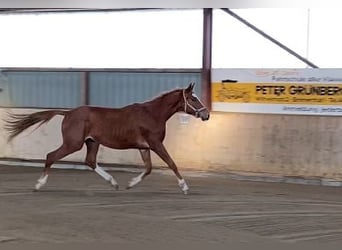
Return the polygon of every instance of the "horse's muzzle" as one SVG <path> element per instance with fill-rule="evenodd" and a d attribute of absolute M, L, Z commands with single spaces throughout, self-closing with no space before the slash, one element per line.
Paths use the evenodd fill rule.
<path fill-rule="evenodd" d="M 202 121 L 206 121 L 209 120 L 210 114 L 207 110 L 203 110 L 205 111 L 200 112 L 199 117 L 200 117 Z"/>
<path fill-rule="evenodd" d="M 209 115 L 206 117 L 201 117 L 202 121 L 206 121 L 209 120 Z"/>

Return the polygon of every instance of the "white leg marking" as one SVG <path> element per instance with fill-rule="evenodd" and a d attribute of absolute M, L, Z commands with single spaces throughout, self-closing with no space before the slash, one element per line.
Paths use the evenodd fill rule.
<path fill-rule="evenodd" d="M 38 190 L 42 187 L 47 183 L 48 175 L 42 175 L 38 180 L 36 185 L 35 186 L 35 190 Z"/>
<path fill-rule="evenodd" d="M 181 189 L 185 195 L 186 193 L 187 195 L 189 188 L 184 179 L 178 179 L 178 184 Z"/>
<path fill-rule="evenodd" d="M 142 177 L 144 176 L 145 172 L 142 173 L 138 176 L 131 179 L 128 185 L 128 188 L 131 188 L 136 185 L 140 182 L 142 181 Z"/>
<path fill-rule="evenodd" d="M 102 168 L 100 166 L 96 165 L 96 169 L 95 167 L 94 171 L 107 181 L 116 189 L 120 188 L 119 187 L 119 186 L 116 180 Z"/>

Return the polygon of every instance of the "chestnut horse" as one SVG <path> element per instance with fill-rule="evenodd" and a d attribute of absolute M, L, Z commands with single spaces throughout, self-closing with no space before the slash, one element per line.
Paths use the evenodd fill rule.
<path fill-rule="evenodd" d="M 87 150 L 85 163 L 115 188 L 118 189 L 118 183 L 113 177 L 97 164 L 96 158 L 100 144 L 113 149 L 138 149 L 145 164 L 145 170 L 138 176 L 130 180 L 127 188 L 131 188 L 140 182 L 151 173 L 152 167 L 150 152 L 152 150 L 172 169 L 178 180 L 178 184 L 184 194 L 187 194 L 189 188 L 185 181 L 179 172 L 176 165 L 163 145 L 163 141 L 165 137 L 166 123 L 169 118 L 177 112 L 184 112 L 204 121 L 209 119 L 209 112 L 197 96 L 193 93 L 194 83 L 190 83 L 188 87 L 183 89 L 176 89 L 163 94 L 149 101 L 142 103 L 136 103 L 120 108 L 107 108 L 101 107 L 83 106 L 66 111 L 64 110 L 50 110 L 38 112 L 30 114 L 9 114 L 9 118 L 6 122 L 5 128 L 9 133 L 9 141 L 28 128 L 35 124 L 39 123 L 39 126 L 47 122 L 56 115 L 60 115 L 64 116 L 62 123 L 62 130 L 63 144 L 57 149 L 47 154 L 44 171 L 35 186 L 35 190 L 38 190 L 47 183 L 50 168 L 53 163 L 72 153 L 80 150 L 85 142 Z"/>

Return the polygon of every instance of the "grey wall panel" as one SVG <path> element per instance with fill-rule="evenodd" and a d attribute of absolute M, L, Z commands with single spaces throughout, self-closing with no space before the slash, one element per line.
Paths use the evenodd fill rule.
<path fill-rule="evenodd" d="M 0 106 L 7 107 L 17 107 L 58 108 L 72 108 L 80 105 L 80 88 L 81 74 L 78 72 L 25 72 L 16 71 L 12 72 L 5 72 L 1 74 L 2 76 L 0 80 L 0 87 L 4 89 L 0 94 Z"/>
<path fill-rule="evenodd" d="M 197 86 L 194 91 L 200 96 L 201 91 L 200 84 L 201 77 L 200 73 L 165 73 L 163 72 L 159 73 L 151 72 L 145 73 L 123 72 L 91 72 L 90 75 L 89 90 L 90 98 L 90 105 L 113 107 L 121 107 L 136 102 L 143 102 L 156 96 L 163 92 L 171 90 L 178 87 L 185 87 L 191 82 L 196 82 Z"/>
<path fill-rule="evenodd" d="M 21 70 L 0 71 L 0 106 L 5 107 L 61 108 L 72 108 L 81 105 L 84 83 L 83 71 L 57 71 Z M 142 102 L 152 98 L 163 92 L 171 90 L 178 87 L 185 87 L 191 82 L 196 82 L 198 86 L 194 89 L 199 96 L 201 92 L 200 82 L 201 78 L 200 71 L 196 72 L 139 72 L 129 71 L 125 72 L 105 71 L 89 71 L 89 104 L 92 105 L 112 107 L 121 107 L 136 102 Z"/>

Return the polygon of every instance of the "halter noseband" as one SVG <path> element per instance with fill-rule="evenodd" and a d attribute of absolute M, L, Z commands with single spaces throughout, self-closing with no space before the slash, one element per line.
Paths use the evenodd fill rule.
<path fill-rule="evenodd" d="M 184 106 L 184 112 L 187 113 L 187 107 L 188 107 L 194 111 L 195 112 L 195 116 L 198 117 L 199 113 L 207 108 L 205 108 L 205 107 L 198 97 L 194 94 L 193 95 L 195 96 L 202 106 L 201 108 L 197 109 L 192 105 L 190 104 L 186 98 L 185 93 L 185 89 L 183 89 L 182 94 L 183 92 Z"/>

